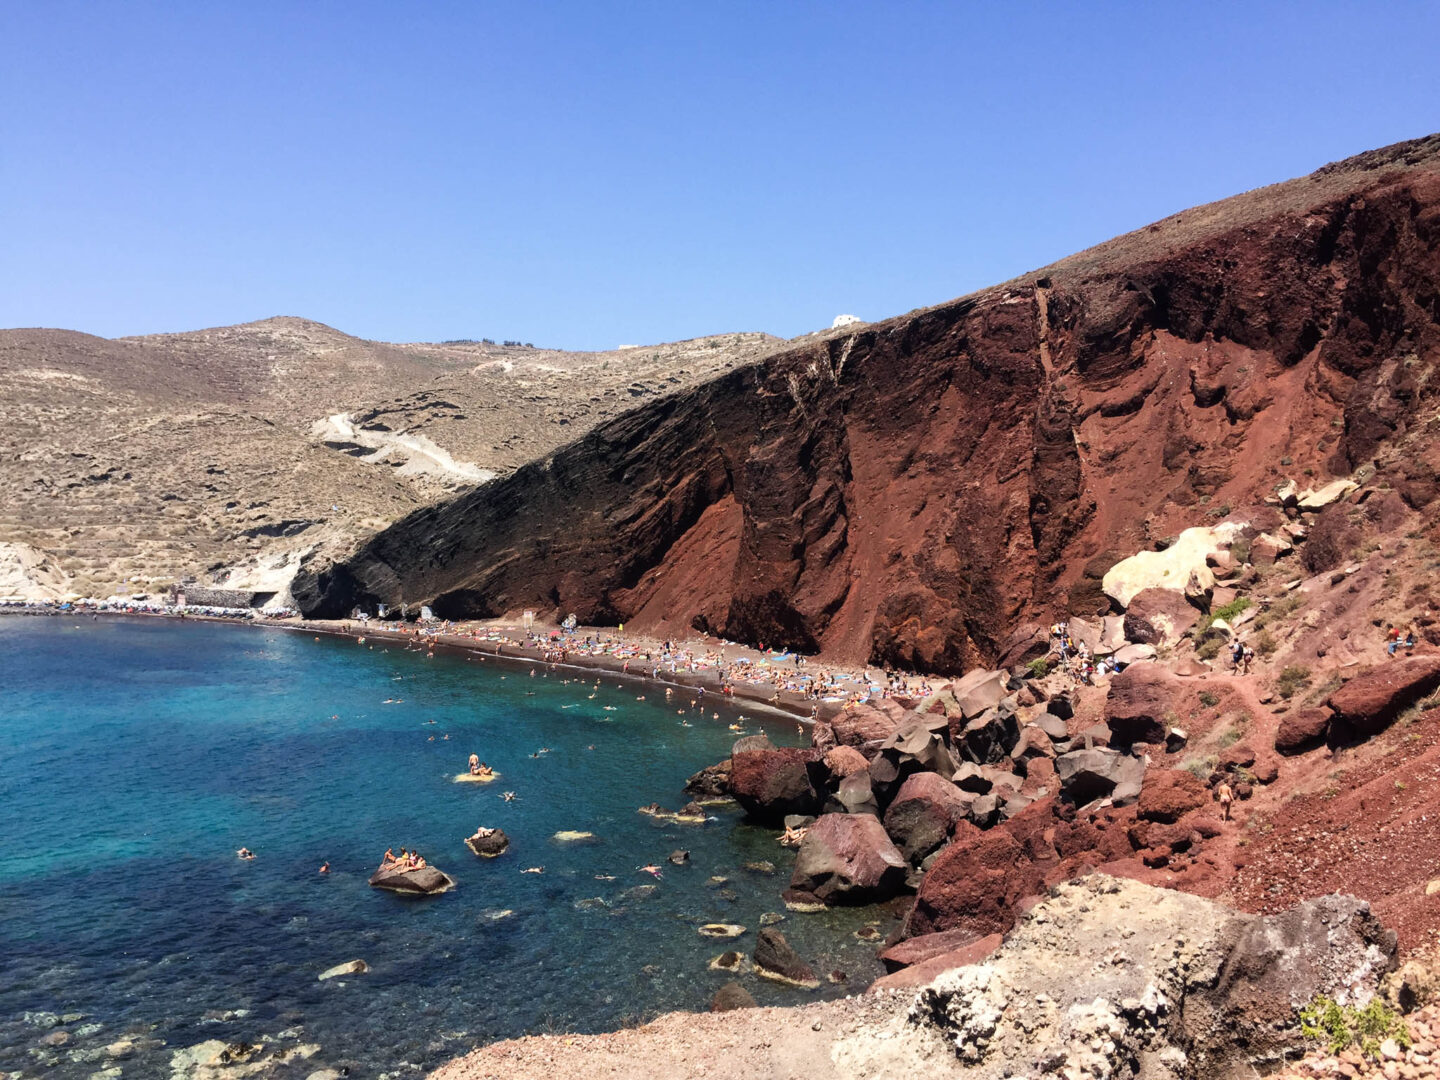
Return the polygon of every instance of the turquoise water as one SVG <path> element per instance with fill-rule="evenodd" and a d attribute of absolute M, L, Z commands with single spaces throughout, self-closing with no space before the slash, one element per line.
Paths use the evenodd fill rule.
<path fill-rule="evenodd" d="M 246 627 L 147 620 L 0 617 L 0 849 L 0 1072 L 81 1077 L 118 1066 L 125 1077 L 169 1076 L 173 1051 L 214 1038 L 307 1047 L 279 1076 L 347 1068 L 350 1076 L 415 1075 L 488 1040 L 542 1030 L 602 1030 L 677 1008 L 702 1009 L 726 977 L 706 967 L 727 945 L 697 935 L 701 922 L 737 922 L 750 928 L 735 946 L 749 953 L 762 913 L 778 911 L 793 856 L 727 808 L 704 826 L 667 824 L 634 812 L 651 801 L 678 808 L 687 776 L 728 754 L 737 714 L 678 713 L 655 687 L 528 668 Z M 876 910 L 789 916 L 779 927 L 819 972 L 842 968 L 858 991 L 877 973 L 873 949 L 852 934 L 866 922 L 894 925 Z M 366 885 L 385 847 L 413 846 L 457 880 L 456 890 L 434 899 L 401 899 Z M 477 860 L 462 843 L 478 824 L 502 826 L 513 841 L 499 860 Z M 741 977 L 762 1004 L 844 994 L 844 984 L 808 994 Z M 493 785 L 453 783 L 473 750 L 502 774 Z M 665 865 L 660 881 L 636 869 L 680 847 L 692 851 L 690 866 Z M 319 983 L 325 967 L 363 957 L 370 973 Z M 783 745 L 800 739 L 792 722 L 749 720 Z M 551 838 L 562 829 L 594 832 L 595 842 L 565 844 Z M 774 877 L 743 868 L 762 859 L 776 864 Z M 133 1048 L 118 1058 L 103 1049 L 128 1038 Z M 243 844 L 258 855 L 248 863 L 234 857 Z"/>

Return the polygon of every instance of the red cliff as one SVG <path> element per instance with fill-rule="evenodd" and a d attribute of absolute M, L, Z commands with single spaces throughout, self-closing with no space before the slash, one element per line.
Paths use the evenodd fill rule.
<path fill-rule="evenodd" d="M 1367 466 L 1392 471 L 1395 487 L 1417 508 L 1434 498 L 1438 444 L 1414 423 L 1440 356 L 1440 135 L 1350 158 L 1303 178 L 1185 212 L 983 293 L 846 332 L 837 331 L 616 419 L 547 459 L 396 523 L 342 563 L 307 566 L 294 590 L 309 615 L 343 615 L 355 602 L 429 603 L 440 616 L 493 616 L 526 607 L 659 633 L 699 628 L 735 639 L 935 671 L 957 671 L 991 658 L 1020 621 L 1104 607 L 1097 579 L 1115 560 L 1202 518 L 1258 502 L 1283 475 L 1309 470 L 1317 482 Z"/>

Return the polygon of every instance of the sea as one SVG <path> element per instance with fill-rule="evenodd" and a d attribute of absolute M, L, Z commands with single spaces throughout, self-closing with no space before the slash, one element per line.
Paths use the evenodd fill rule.
<path fill-rule="evenodd" d="M 238 1069 L 264 1059 L 263 1076 L 415 1077 L 488 1041 L 530 1033 L 611 1031 L 676 1009 L 703 1010 L 721 984 L 735 977 L 763 1004 L 796 1003 L 859 992 L 879 973 L 872 939 L 894 928 L 894 914 L 881 908 L 790 914 L 779 900 L 794 861 L 770 829 L 746 824 L 735 807 L 713 806 L 704 825 L 675 824 L 636 812 L 654 801 L 678 809 L 687 777 L 726 756 L 739 734 L 764 732 L 779 746 L 804 741 L 794 721 L 710 702 L 698 710 L 689 693 L 618 677 L 461 655 L 426 655 L 399 647 L 248 625 L 76 616 L 0 617 L 0 1076 L 188 1079 L 221 1048 Z M 813 992 L 710 969 L 711 960 L 731 948 L 748 956 L 761 926 L 773 923 L 825 981 Z M 446 895 L 407 899 L 367 885 L 385 849 L 415 848 L 457 883 Z M 475 858 L 462 842 L 479 825 L 503 827 L 512 846 L 495 860 Z M 490 785 L 455 782 L 473 751 L 500 774 Z M 746 927 L 734 941 L 707 939 L 697 928 L 716 921 Z M 320 981 L 327 968 L 359 958 L 368 972 Z M 666 861 L 678 849 L 691 853 L 685 866 Z"/>

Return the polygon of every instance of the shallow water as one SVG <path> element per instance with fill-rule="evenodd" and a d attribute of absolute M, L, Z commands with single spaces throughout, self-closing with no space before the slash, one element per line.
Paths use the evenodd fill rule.
<path fill-rule="evenodd" d="M 348 1067 L 350 1076 L 413 1075 L 491 1039 L 544 1030 L 599 1031 L 677 1008 L 702 1009 L 727 976 L 707 970 L 708 960 L 731 946 L 749 953 L 763 913 L 776 911 L 794 856 L 726 808 L 704 826 L 666 824 L 635 812 L 646 802 L 678 807 L 686 777 L 729 753 L 736 713 L 678 713 L 657 688 L 515 667 L 236 625 L 0 617 L 0 825 L 6 873 L 0 879 L 0 1069 L 49 1076 L 170 1076 L 174 1051 L 212 1038 L 311 1047 L 279 1076 Z M 873 949 L 852 934 L 867 922 L 894 925 L 876 910 L 788 916 L 779 928 L 820 973 L 841 968 L 857 990 L 878 973 Z M 366 885 L 385 847 L 413 846 L 457 880 L 456 890 L 434 899 L 401 899 Z M 462 841 L 479 824 L 503 826 L 513 843 L 496 861 L 475 859 Z M 744 975 L 741 979 L 763 1005 L 844 994 L 844 985 L 805 994 Z M 474 750 L 502 775 L 491 785 L 452 782 Z M 734 944 L 701 938 L 694 928 L 715 920 L 749 927 Z M 783 746 L 800 739 L 791 721 L 750 719 Z M 371 972 L 319 983 L 320 971 L 358 957 Z M 593 831 L 594 841 L 556 842 L 559 830 Z M 693 852 L 688 867 L 663 863 L 677 847 Z M 119 1059 L 103 1050 L 125 1037 L 135 1045 Z M 743 868 L 763 859 L 776 864 L 774 877 Z M 664 864 L 660 881 L 636 869 L 655 861 Z M 234 857 L 242 844 L 258 854 L 250 863 Z"/>

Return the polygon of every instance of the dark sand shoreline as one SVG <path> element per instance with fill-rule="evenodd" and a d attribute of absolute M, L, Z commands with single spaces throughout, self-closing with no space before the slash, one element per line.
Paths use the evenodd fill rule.
<path fill-rule="evenodd" d="M 718 672 L 712 667 L 696 672 L 662 672 L 658 678 L 645 671 L 625 670 L 626 660 L 609 655 L 571 654 L 564 661 L 546 660 L 540 647 L 482 640 L 455 633 L 418 634 L 379 626 L 358 626 L 348 620 L 259 620 L 234 617 L 163 612 L 78 609 L 70 612 L 39 606 L 0 610 L 0 616 L 142 618 L 180 622 L 197 621 L 325 636 L 400 645 L 412 652 L 436 651 L 449 655 L 475 656 L 516 668 L 543 666 L 550 670 L 595 673 L 639 686 L 649 685 L 676 691 L 705 691 L 705 707 L 724 712 L 738 711 L 740 706 L 806 724 L 816 718 L 827 719 L 842 710 L 843 703 L 816 701 L 801 694 L 742 682 L 732 682 L 732 694 L 721 694 Z M 726 644 L 727 651 L 752 660 L 764 655 L 748 647 Z M 523 637 L 524 629 L 507 625 L 490 625 L 486 630 Z M 629 640 L 640 648 L 659 648 L 661 644 L 642 637 Z M 579 633 L 609 633 L 608 628 L 580 628 Z M 654 661 L 630 659 L 630 667 L 650 666 Z M 817 667 L 821 662 L 812 658 L 809 662 Z"/>

